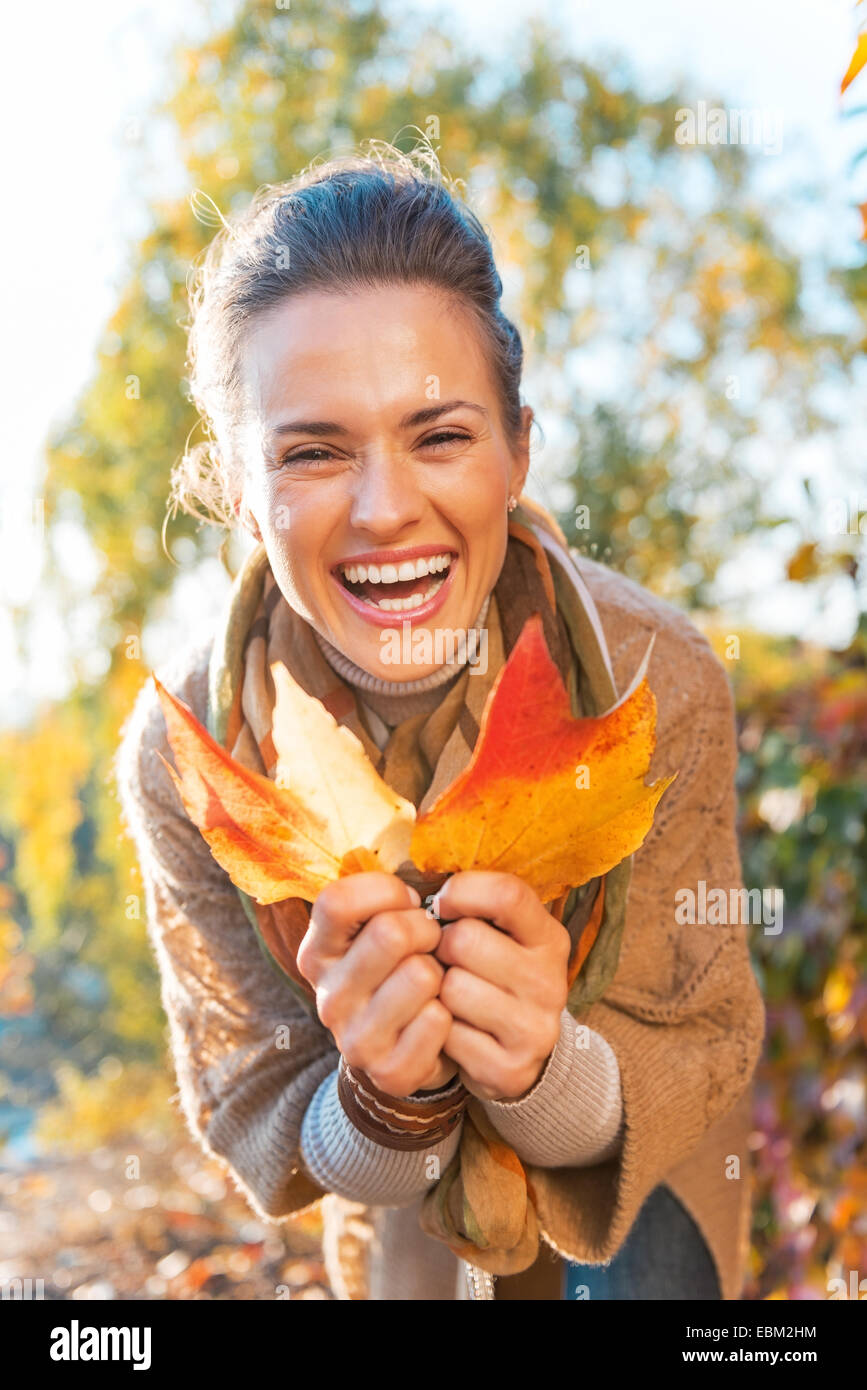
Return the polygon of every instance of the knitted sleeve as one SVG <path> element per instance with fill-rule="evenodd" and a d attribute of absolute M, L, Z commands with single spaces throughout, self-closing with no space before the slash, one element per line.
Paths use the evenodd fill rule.
<path fill-rule="evenodd" d="M 123 814 L 138 853 L 149 936 L 157 959 L 180 1102 L 190 1129 L 206 1153 L 223 1161 L 235 1183 L 260 1216 L 278 1217 L 311 1204 L 329 1190 L 351 1199 L 399 1207 L 422 1195 L 436 1179 L 436 1166 L 425 1161 L 433 1154 L 444 1169 L 459 1141 L 460 1129 L 427 1152 L 386 1150 L 354 1129 L 337 1103 L 334 1083 L 339 1055 L 329 1032 L 306 1010 L 264 957 L 229 876 L 214 860 L 203 837 L 188 818 L 158 753 L 174 764 L 153 682 L 147 681 L 127 722 L 114 765 Z M 159 676 L 166 688 L 186 702 L 204 723 L 207 705 L 207 647 Z M 301 1132 L 308 1109 L 312 1109 L 305 1163 L 301 1150 Z"/>
<path fill-rule="evenodd" d="M 304 1168 L 321 1186 L 346 1198 L 376 1206 L 406 1206 L 417 1200 L 441 1176 L 459 1146 L 463 1125 L 463 1120 L 447 1138 L 420 1150 L 395 1150 L 381 1145 L 355 1128 L 341 1105 L 337 1092 L 337 1073 L 335 1069 L 320 1086 L 306 1112 L 302 1126 L 300 1152 Z M 403 1108 L 412 1104 L 410 1100 L 402 1099 Z"/>
<path fill-rule="evenodd" d="M 738 903 L 741 886 L 734 786 L 737 751 L 732 699 L 726 673 L 706 642 L 684 618 L 673 618 L 636 589 L 635 609 L 626 628 L 617 612 L 607 614 L 607 628 L 620 638 L 613 648 L 619 689 L 629 682 L 652 631 L 658 632 L 648 677 L 658 703 L 657 745 L 648 781 L 677 769 L 678 776 L 661 801 L 653 829 L 635 857 L 617 974 L 602 999 L 585 1009 L 578 1020 L 606 1039 L 618 1061 L 623 1101 L 623 1141 L 615 1158 L 588 1166 L 533 1171 L 539 1220 L 557 1245 L 581 1262 L 606 1261 L 616 1254 L 650 1191 L 695 1149 L 715 1122 L 733 1109 L 749 1086 L 764 1040 L 764 1008 L 749 956 L 750 925 L 727 906 L 719 921 L 690 917 L 683 904 L 700 902 L 703 890 L 721 889 L 727 904 Z M 721 1162 L 720 1183 L 731 1180 Z"/>
<path fill-rule="evenodd" d="M 523 1161 L 542 1167 L 583 1166 L 602 1162 L 616 1155 L 622 1139 L 622 1103 L 619 1068 L 615 1052 L 599 1033 L 578 1024 L 567 1008 L 562 1011 L 560 1037 L 535 1085 L 523 1096 L 514 1100 L 482 1102 L 490 1121 Z"/>

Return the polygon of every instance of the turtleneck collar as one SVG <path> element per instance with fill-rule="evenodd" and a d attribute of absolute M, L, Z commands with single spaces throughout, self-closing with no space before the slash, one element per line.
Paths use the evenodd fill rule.
<path fill-rule="evenodd" d="M 395 700 L 421 695 L 444 686 L 457 679 L 466 662 L 444 664 L 425 677 L 407 681 L 389 681 L 381 679 L 357 665 L 344 653 L 327 640 L 314 628 L 315 639 L 323 655 L 335 671 L 346 681 L 368 695 L 380 696 Z M 490 593 L 486 598 L 472 627 L 482 628 L 486 620 L 491 597 Z"/>

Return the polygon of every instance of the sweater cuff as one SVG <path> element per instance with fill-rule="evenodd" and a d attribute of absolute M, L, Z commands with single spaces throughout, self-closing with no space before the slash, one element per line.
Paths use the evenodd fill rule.
<path fill-rule="evenodd" d="M 321 1188 L 350 1200 L 379 1206 L 396 1207 L 406 1206 L 417 1200 L 438 1181 L 458 1149 L 463 1127 L 463 1119 L 446 1139 L 417 1150 L 392 1149 L 376 1142 L 354 1126 L 341 1105 L 337 1089 L 337 1072 L 335 1068 L 319 1086 L 305 1112 L 300 1134 L 300 1158 L 307 1175 Z"/>
<path fill-rule="evenodd" d="M 614 1051 L 602 1036 L 584 1025 L 579 1025 L 567 1008 L 563 1008 L 559 1038 L 541 1074 L 529 1091 L 519 1098 L 482 1102 L 483 1108 L 500 1135 L 524 1161 L 542 1167 L 590 1166 L 613 1157 L 621 1146 L 623 1113 L 619 1066 Z"/>

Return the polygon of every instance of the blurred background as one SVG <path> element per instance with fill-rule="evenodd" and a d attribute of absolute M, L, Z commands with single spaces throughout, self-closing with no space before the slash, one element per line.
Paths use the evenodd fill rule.
<path fill-rule="evenodd" d="M 424 134 L 492 233 L 509 312 L 525 336 L 525 394 L 539 420 L 529 492 L 554 511 L 573 543 L 690 612 L 726 664 L 736 696 L 740 741 L 740 829 L 746 885 L 785 890 L 784 931 L 773 937 L 754 927 L 750 946 L 769 1012 L 754 1113 L 754 1225 L 747 1298 L 822 1300 L 867 1274 L 867 1019 L 865 825 L 867 805 L 867 481 L 865 437 L 867 72 L 840 91 L 867 9 L 831 0 L 731 0 L 719 7 L 501 0 L 388 3 L 318 0 L 58 4 L 8 15 L 15 64 L 4 84 L 8 210 L 2 226 L 7 284 L 0 642 L 0 1282 L 42 1278 L 45 1298 L 330 1298 L 320 1259 L 317 1208 L 278 1228 L 259 1223 L 224 1175 L 190 1143 L 179 1116 L 134 850 L 123 832 L 111 765 L 124 721 L 150 671 L 213 621 L 245 551 L 188 516 L 166 517 L 169 470 L 198 426 L 185 379 L 185 274 L 224 212 L 244 205 L 256 188 L 372 137 L 410 149 Z"/>

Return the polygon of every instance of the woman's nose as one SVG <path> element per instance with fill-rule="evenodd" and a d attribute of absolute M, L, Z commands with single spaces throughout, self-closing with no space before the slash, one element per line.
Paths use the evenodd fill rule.
<path fill-rule="evenodd" d="M 350 522 L 354 528 L 389 537 L 398 534 L 420 518 L 423 508 L 423 499 L 411 464 L 399 450 L 379 448 L 367 456 L 357 476 L 351 505 Z"/>

